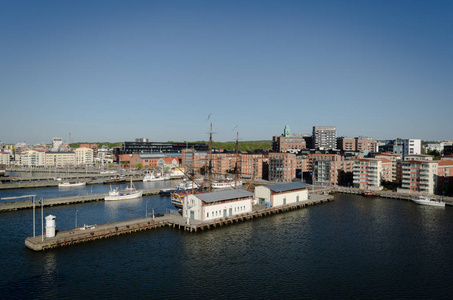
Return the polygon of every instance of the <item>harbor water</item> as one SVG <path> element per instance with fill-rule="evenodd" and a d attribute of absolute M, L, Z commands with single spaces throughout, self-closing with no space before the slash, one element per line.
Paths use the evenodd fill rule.
<path fill-rule="evenodd" d="M 337 194 L 334 201 L 302 209 L 197 233 L 190 233 L 167 227 L 35 253 L 24 247 L 24 239 L 33 234 L 32 210 L 0 213 L 1 268 L 0 293 L 3 299 L 148 298 L 152 299 L 199 298 L 215 299 L 224 298 L 316 299 L 329 298 L 391 299 L 450 298 L 453 292 L 452 278 L 453 260 L 453 207 L 442 208 L 419 206 L 407 201 Z M 75 227 L 76 217 L 79 226 L 105 223 L 145 217 L 146 211 L 164 212 L 171 207 L 169 197 L 150 196 L 134 200 L 111 203 L 102 201 L 82 204 L 44 208 L 44 216 L 51 214 L 56 216 L 56 229 L 61 231 Z M 40 210 L 36 209 L 36 233 L 41 235 Z M 48 188 L 46 197 L 58 197 L 58 188 Z M 23 194 L 38 193 L 38 190 L 22 190 Z M 0 191 L 0 197 L 6 197 L 5 193 L 12 193 Z"/>

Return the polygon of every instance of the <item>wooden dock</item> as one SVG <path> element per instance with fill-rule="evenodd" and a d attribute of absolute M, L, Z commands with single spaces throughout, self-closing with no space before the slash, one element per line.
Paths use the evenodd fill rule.
<path fill-rule="evenodd" d="M 89 194 L 83 195 L 44 199 L 44 207 L 62 205 L 77 204 L 86 202 L 99 201 L 103 201 L 107 193 L 98 193 L 96 194 Z M 31 200 L 27 200 L 25 201 L 20 201 L 4 203 L 0 203 L 0 212 L 13 211 L 24 209 L 33 209 L 33 204 Z M 159 194 L 160 188 L 156 188 L 154 189 L 149 189 L 143 190 L 143 196 L 155 195 Z M 41 207 L 38 203 L 35 203 L 35 207 Z M 34 201 L 38 202 L 38 198 Z"/>
<path fill-rule="evenodd" d="M 154 218 L 145 218 L 113 223 L 98 225 L 86 228 L 79 228 L 72 230 L 61 232 L 57 232 L 55 237 L 47 238 L 45 236 L 28 237 L 25 241 L 25 246 L 30 249 L 35 251 L 39 251 L 61 247 L 108 238 L 125 234 L 156 229 L 162 227 L 170 227 L 190 232 L 200 232 L 229 225 L 240 223 L 258 218 L 299 209 L 333 200 L 333 196 L 329 195 L 311 195 L 311 199 L 295 203 L 277 207 L 262 209 L 245 214 L 237 215 L 207 222 L 203 222 L 192 220 L 187 225 L 187 219 L 175 214 L 167 214 L 163 216 Z"/>

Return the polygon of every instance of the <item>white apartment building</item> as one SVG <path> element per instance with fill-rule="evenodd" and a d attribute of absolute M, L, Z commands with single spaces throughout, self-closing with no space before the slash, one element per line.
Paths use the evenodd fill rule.
<path fill-rule="evenodd" d="M 45 152 L 41 150 L 33 150 L 30 149 L 22 151 L 22 152 L 20 156 L 20 165 L 26 167 L 44 167 L 45 165 Z"/>
<path fill-rule="evenodd" d="M 402 192 L 410 193 L 412 192 L 426 194 L 434 194 L 437 188 L 438 161 L 429 160 L 408 160 L 402 162 L 402 188 L 397 191 Z"/>
<path fill-rule="evenodd" d="M 52 150 L 54 151 L 58 151 L 62 145 L 63 143 L 63 139 L 61 138 L 52 138 Z"/>
<path fill-rule="evenodd" d="M 58 152 L 49 151 L 47 152 L 46 153 L 46 166 L 49 167 L 57 167 L 74 166 L 76 161 L 75 158 L 75 153 L 73 152 Z"/>
<path fill-rule="evenodd" d="M 107 149 L 98 149 L 97 157 L 95 158 L 95 162 L 98 164 L 104 165 L 107 164 L 112 164 L 114 160 L 113 154 Z"/>
<path fill-rule="evenodd" d="M 403 140 L 405 152 L 404 155 L 412 155 L 421 154 L 421 139 L 406 139 L 408 140 Z"/>
<path fill-rule="evenodd" d="M 308 200 L 308 191 L 309 187 L 307 184 L 300 182 L 290 182 L 292 183 L 287 183 L 271 185 L 267 186 L 257 186 L 255 189 L 255 197 L 254 204 L 264 204 L 268 207 L 274 207 L 286 205 L 299 202 L 301 201 Z"/>
<path fill-rule="evenodd" d="M 252 202 L 254 194 L 243 189 L 236 189 L 232 190 L 227 190 L 216 192 L 200 194 L 191 194 L 184 198 L 183 211 L 183 217 L 203 222 L 244 214 L 252 212 Z"/>
<path fill-rule="evenodd" d="M 89 148 L 81 147 L 74 150 L 75 153 L 76 165 L 93 165 L 94 163 L 94 153 L 93 149 Z"/>
<path fill-rule="evenodd" d="M 392 154 L 384 153 L 380 153 L 382 154 L 378 154 L 374 155 L 374 158 L 382 160 L 382 159 L 386 159 L 391 161 L 391 168 L 392 168 L 391 172 L 392 172 L 391 176 L 391 180 L 388 180 L 394 182 L 397 180 L 397 165 L 398 161 L 401 161 L 401 155 Z"/>
<path fill-rule="evenodd" d="M 417 155 L 405 155 L 404 157 L 404 161 L 415 160 L 420 160 L 418 161 L 427 160 L 431 161 L 433 160 L 433 156 L 431 155 L 425 155 L 419 154 Z"/>
<path fill-rule="evenodd" d="M 6 152 L 0 152 L 0 165 L 3 165 L 10 166 L 10 154 Z"/>
<path fill-rule="evenodd" d="M 381 160 L 373 158 L 365 158 L 359 159 L 354 161 L 353 178 L 353 183 L 355 187 L 366 190 L 378 190 L 382 189 L 381 184 L 382 162 Z"/>

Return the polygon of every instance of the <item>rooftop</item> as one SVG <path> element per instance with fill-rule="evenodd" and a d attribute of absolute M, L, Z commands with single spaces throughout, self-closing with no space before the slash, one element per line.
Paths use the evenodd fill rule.
<path fill-rule="evenodd" d="M 231 190 L 227 190 L 216 192 L 202 194 L 198 194 L 195 196 L 203 201 L 203 202 L 208 203 L 212 203 L 221 201 L 230 200 L 247 197 L 253 197 L 254 194 L 245 190 L 246 189 L 233 189 Z"/>
<path fill-rule="evenodd" d="M 301 182 L 290 182 L 292 183 L 287 183 L 271 185 L 267 186 L 266 187 L 275 192 L 279 192 L 295 190 L 300 189 L 306 188 L 310 187 L 306 184 Z"/>

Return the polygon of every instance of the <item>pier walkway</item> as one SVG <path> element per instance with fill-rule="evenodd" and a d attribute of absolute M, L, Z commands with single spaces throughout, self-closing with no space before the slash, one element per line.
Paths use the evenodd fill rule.
<path fill-rule="evenodd" d="M 411 198 L 419 196 L 421 194 L 415 194 L 399 193 L 391 191 L 387 191 L 379 190 L 377 191 L 372 191 L 372 192 L 377 194 L 377 197 L 396 199 L 403 200 L 410 200 Z M 351 194 L 361 195 L 366 191 L 356 188 L 352 188 L 336 186 L 335 188 L 330 188 L 330 192 L 337 192 Z M 443 201 L 447 204 L 445 205 L 453 206 L 453 197 L 445 197 L 438 195 L 430 195 L 431 198 L 438 199 L 438 200 L 443 198 Z"/>
<path fill-rule="evenodd" d="M 43 200 L 44 207 L 60 205 L 65 205 L 96 201 L 103 201 L 107 193 L 98 193 L 96 194 L 90 194 L 74 196 L 63 197 L 55 198 L 48 198 Z M 33 209 L 33 204 L 31 200 L 27 200 L 25 201 L 20 201 L 4 203 L 0 203 L 0 212 L 20 210 L 21 209 Z M 152 189 L 143 189 L 143 196 L 153 195 L 157 195 L 162 188 L 156 188 Z M 35 203 L 35 207 L 41 207 L 38 203 Z M 38 198 L 34 201 L 38 202 Z"/>
<path fill-rule="evenodd" d="M 29 188 L 57 187 L 61 182 L 66 181 L 73 181 L 77 180 L 86 181 L 86 185 L 104 184 L 106 180 L 113 178 L 108 176 L 102 175 L 84 175 L 80 176 L 78 175 L 76 176 L 69 176 L 63 177 L 58 181 L 53 178 L 44 177 L 22 178 L 18 178 L 10 179 L 9 183 L 0 184 L 0 190 L 22 189 Z M 145 176 L 133 176 L 131 181 L 142 181 Z M 124 177 L 124 182 L 130 182 L 130 177 Z"/>
<path fill-rule="evenodd" d="M 227 217 L 207 222 L 203 222 L 192 220 L 187 225 L 187 218 L 174 214 L 166 214 L 160 217 L 136 219 L 127 221 L 104 224 L 85 227 L 62 232 L 56 232 L 56 236 L 48 239 L 44 236 L 29 237 L 24 242 L 26 247 L 35 251 L 39 251 L 77 244 L 79 243 L 93 241 L 140 231 L 156 229 L 162 227 L 170 227 L 190 232 L 199 232 L 234 224 L 262 217 L 269 216 L 334 200 L 332 195 L 311 195 L 310 199 L 296 203 L 282 206 L 258 210 L 250 213 Z"/>

